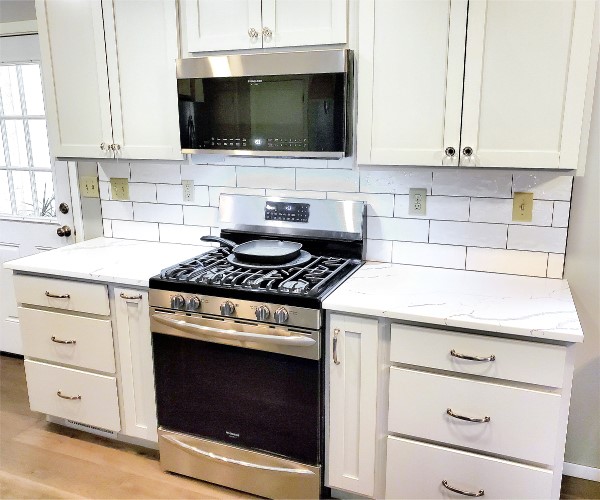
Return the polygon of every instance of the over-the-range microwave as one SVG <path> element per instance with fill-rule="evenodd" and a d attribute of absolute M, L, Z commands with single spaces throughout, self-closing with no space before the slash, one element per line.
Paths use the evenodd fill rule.
<path fill-rule="evenodd" d="M 350 154 L 349 148 L 351 143 L 352 52 L 347 49 L 215 56 L 177 60 L 177 72 L 180 136 L 183 153 L 215 153 L 223 155 L 319 158 L 341 158 Z"/>

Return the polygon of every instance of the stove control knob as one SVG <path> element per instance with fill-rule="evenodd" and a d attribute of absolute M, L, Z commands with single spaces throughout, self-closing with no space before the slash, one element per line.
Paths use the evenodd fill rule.
<path fill-rule="evenodd" d="M 232 316 L 235 311 L 235 305 L 230 301 L 226 301 L 220 305 L 220 311 L 222 315 L 227 316 Z"/>
<path fill-rule="evenodd" d="M 171 297 L 171 307 L 175 309 L 184 309 L 185 305 L 185 300 L 183 296 L 181 295 L 176 295 Z"/>
<path fill-rule="evenodd" d="M 274 316 L 274 318 L 276 322 L 281 324 L 287 322 L 289 318 L 289 314 L 286 308 L 284 307 L 280 307 L 275 311 Z"/>
<path fill-rule="evenodd" d="M 257 320 L 261 321 L 265 321 L 269 318 L 270 314 L 270 311 L 267 306 L 263 305 L 256 308 L 255 313 Z"/>
<path fill-rule="evenodd" d="M 187 305 L 188 310 L 190 310 L 194 311 L 199 310 L 201 306 L 201 302 L 199 298 L 196 296 L 192 296 L 189 300 Z"/>

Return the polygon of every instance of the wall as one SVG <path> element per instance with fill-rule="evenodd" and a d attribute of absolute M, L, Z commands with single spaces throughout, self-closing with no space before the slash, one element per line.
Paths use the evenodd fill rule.
<path fill-rule="evenodd" d="M 600 66 L 599 64 L 595 93 L 585 176 L 575 178 L 566 263 L 565 275 L 569 282 L 584 332 L 585 338 L 583 345 L 577 346 L 570 415 L 566 447 L 565 461 L 594 468 L 600 469 L 600 272 L 600 245 L 599 240 L 600 224 Z M 595 475 L 600 479 L 600 471 Z"/>
<path fill-rule="evenodd" d="M 102 162 L 99 168 L 102 212 L 105 236 L 193 244 L 204 234 L 218 233 L 218 206 L 220 192 L 295 197 L 365 200 L 368 204 L 367 259 L 419 265 L 562 278 L 571 193 L 572 176 L 550 172 L 414 168 L 354 167 L 351 159 L 335 161 L 317 160 L 231 159 L 210 157 L 211 164 L 194 164 L 133 162 Z M 518 191 L 534 191 L 534 214 L 532 223 L 512 223 L 512 193 Z M 427 216 L 408 216 L 408 192 L 410 187 L 427 188 Z M 127 177 L 130 181 L 130 201 L 111 201 L 109 177 Z M 181 179 L 193 179 L 195 186 L 195 201 L 191 204 L 183 204 Z M 207 161 L 207 157 L 200 156 L 194 161 Z"/>

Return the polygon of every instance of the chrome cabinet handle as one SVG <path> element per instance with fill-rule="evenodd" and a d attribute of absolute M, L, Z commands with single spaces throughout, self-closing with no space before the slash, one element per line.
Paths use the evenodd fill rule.
<path fill-rule="evenodd" d="M 494 354 L 491 355 L 486 357 L 481 357 L 466 355 L 458 353 L 453 349 L 450 351 L 450 355 L 457 358 L 467 360 L 479 362 L 491 362 L 495 361 L 496 358 Z"/>
<path fill-rule="evenodd" d="M 491 418 L 489 416 L 485 416 L 482 418 L 473 418 L 464 416 L 457 414 L 454 413 L 451 409 L 452 408 L 447 408 L 446 413 L 450 416 L 454 418 L 470 422 L 479 423 L 485 423 L 490 422 Z"/>
<path fill-rule="evenodd" d="M 70 400 L 80 400 L 82 399 L 81 395 L 73 396 L 66 396 L 62 394 L 61 390 L 60 390 L 56 392 L 57 396 L 63 399 Z"/>
<path fill-rule="evenodd" d="M 333 346 L 333 358 L 334 364 L 338 365 L 341 363 L 338 359 L 337 352 L 338 336 L 340 332 L 340 330 L 338 329 L 334 329 Z"/>
<path fill-rule="evenodd" d="M 273 34 L 273 33 L 271 29 L 267 27 L 263 27 L 262 32 L 263 37 L 267 37 L 267 38 L 272 36 Z"/>
<path fill-rule="evenodd" d="M 128 295 L 122 292 L 121 291 L 120 296 L 121 298 L 127 300 L 141 300 L 142 298 L 142 294 L 136 295 Z"/>
<path fill-rule="evenodd" d="M 69 299 L 71 295 L 67 294 L 54 294 L 48 291 L 45 291 L 46 298 L 47 297 L 52 298 L 65 299 Z"/>
<path fill-rule="evenodd" d="M 254 28 L 250 28 L 248 31 L 248 35 L 252 38 L 257 38 L 259 34 L 257 30 Z"/>
<path fill-rule="evenodd" d="M 59 344 L 63 344 L 72 345 L 76 344 L 76 340 L 62 340 L 58 339 L 54 336 L 52 336 L 51 339 L 51 341 Z"/>
<path fill-rule="evenodd" d="M 463 490 L 450 486 L 446 480 L 442 480 L 442 485 L 447 489 L 453 492 L 458 493 L 465 496 L 474 497 L 479 497 L 484 496 L 484 491 L 485 490 L 481 489 L 477 492 L 471 492 Z"/>

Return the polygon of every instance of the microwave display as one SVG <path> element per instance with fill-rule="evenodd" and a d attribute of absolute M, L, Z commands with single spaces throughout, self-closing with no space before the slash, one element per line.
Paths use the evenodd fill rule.
<path fill-rule="evenodd" d="M 319 73 L 317 74 L 254 76 L 211 78 L 178 78 L 178 89 L 181 145 L 184 153 L 202 150 L 240 150 L 262 152 L 268 155 L 304 153 L 307 157 L 312 153 L 344 152 L 346 144 L 346 118 L 345 113 L 346 73 Z"/>

